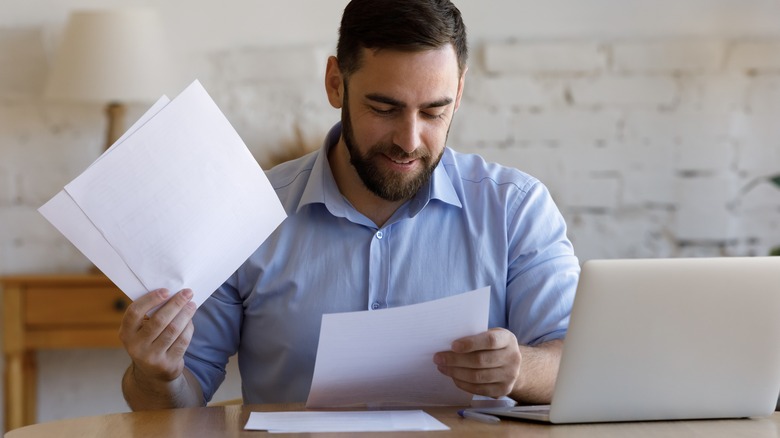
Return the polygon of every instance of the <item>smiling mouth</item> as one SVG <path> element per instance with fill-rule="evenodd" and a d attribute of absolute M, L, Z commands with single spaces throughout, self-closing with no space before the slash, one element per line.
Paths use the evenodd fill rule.
<path fill-rule="evenodd" d="M 406 165 L 410 164 L 416 160 L 412 159 L 409 159 L 401 160 L 390 158 L 391 161 L 397 164 L 402 165 Z"/>

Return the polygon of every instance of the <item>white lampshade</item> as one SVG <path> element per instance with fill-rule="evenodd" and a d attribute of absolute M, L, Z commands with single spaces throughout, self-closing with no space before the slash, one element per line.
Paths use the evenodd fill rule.
<path fill-rule="evenodd" d="M 71 14 L 65 30 L 60 48 L 56 54 L 45 92 L 46 98 L 102 102 L 145 102 L 157 100 L 170 84 L 171 72 L 162 23 L 155 11 L 151 9 L 136 8 L 90 11 L 78 11 Z"/>

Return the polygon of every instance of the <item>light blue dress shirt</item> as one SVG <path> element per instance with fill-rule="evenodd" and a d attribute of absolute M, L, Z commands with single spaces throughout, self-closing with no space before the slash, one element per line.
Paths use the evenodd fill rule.
<path fill-rule="evenodd" d="M 580 267 L 567 237 L 565 223 L 543 183 L 523 172 L 484 161 L 480 156 L 456 153 L 448 147 L 428 183 L 380 228 L 359 212 L 340 194 L 328 163 L 327 150 L 339 140 L 341 125 L 334 126 L 320 150 L 266 172 L 289 217 L 199 309 L 194 318 L 195 333 L 184 360 L 201 385 L 207 402 L 224 379 L 227 360 L 237 352 L 245 403 L 305 402 L 312 379 L 322 314 L 402 306 L 440 298 L 486 286 L 491 286 L 490 327 L 504 327 L 514 332 L 521 344 L 533 345 L 565 336 Z M 381 349 L 382 344 L 371 344 L 364 348 Z"/>

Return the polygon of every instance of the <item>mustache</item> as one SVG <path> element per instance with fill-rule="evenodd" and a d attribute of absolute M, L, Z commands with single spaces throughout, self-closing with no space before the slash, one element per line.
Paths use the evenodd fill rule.
<path fill-rule="evenodd" d="M 374 157 L 380 155 L 385 155 L 392 159 L 400 161 L 407 160 L 426 159 L 430 157 L 430 155 L 426 150 L 418 149 L 411 153 L 406 152 L 403 148 L 395 144 L 389 143 L 380 143 L 375 145 L 369 152 L 370 157 Z"/>

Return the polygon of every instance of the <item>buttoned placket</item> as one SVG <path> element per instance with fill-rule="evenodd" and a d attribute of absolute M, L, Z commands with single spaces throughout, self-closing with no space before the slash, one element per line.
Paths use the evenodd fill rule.
<path fill-rule="evenodd" d="M 387 306 L 388 280 L 390 259 L 389 248 L 389 228 L 376 229 L 371 237 L 369 261 L 368 301 L 367 305 L 369 310 L 376 310 L 388 307 Z"/>

